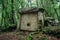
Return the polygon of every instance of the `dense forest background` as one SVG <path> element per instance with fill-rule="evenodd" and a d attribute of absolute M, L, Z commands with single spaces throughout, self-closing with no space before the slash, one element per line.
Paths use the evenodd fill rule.
<path fill-rule="evenodd" d="M 56 20 L 60 20 L 60 1 L 58 0 L 0 0 L 0 29 L 4 29 L 9 27 L 9 26 L 13 24 L 16 25 L 17 25 L 17 22 L 19 18 L 19 13 L 18 12 L 20 8 L 33 7 L 35 7 L 44 8 L 46 11 L 45 15 L 48 17 L 52 17 Z"/>

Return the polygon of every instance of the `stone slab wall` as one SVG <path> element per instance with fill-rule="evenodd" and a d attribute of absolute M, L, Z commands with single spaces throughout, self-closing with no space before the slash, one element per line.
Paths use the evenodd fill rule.
<path fill-rule="evenodd" d="M 38 13 L 34 14 L 24 14 L 22 15 L 21 24 L 21 29 L 24 30 L 33 30 L 31 31 L 37 30 L 38 27 L 37 22 L 38 21 L 37 18 L 38 17 L 37 14 Z"/>

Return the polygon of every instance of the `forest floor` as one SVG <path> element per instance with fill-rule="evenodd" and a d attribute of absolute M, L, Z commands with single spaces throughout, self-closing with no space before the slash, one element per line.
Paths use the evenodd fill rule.
<path fill-rule="evenodd" d="M 7 33 L 2 33 L 0 36 L 0 40 L 18 40 L 17 36 L 15 36 L 17 35 L 12 32 L 5 32 Z"/>
<path fill-rule="evenodd" d="M 25 39 L 27 35 L 23 34 L 20 34 L 20 32 L 5 32 L 7 33 L 2 33 L 0 36 L 0 40 L 25 40 Z M 53 36 L 42 34 L 40 31 L 40 33 L 32 35 L 33 39 L 34 40 L 38 40 L 36 37 L 38 36 L 39 37 L 43 35 L 46 36 L 46 40 L 60 40 L 60 38 L 52 37 Z"/>

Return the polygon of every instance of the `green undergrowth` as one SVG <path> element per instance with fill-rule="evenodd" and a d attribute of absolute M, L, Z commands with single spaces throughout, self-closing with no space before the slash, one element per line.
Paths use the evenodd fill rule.
<path fill-rule="evenodd" d="M 58 37 L 60 38 L 60 27 L 46 27 L 42 29 L 42 32 L 45 34 L 47 34 Z"/>

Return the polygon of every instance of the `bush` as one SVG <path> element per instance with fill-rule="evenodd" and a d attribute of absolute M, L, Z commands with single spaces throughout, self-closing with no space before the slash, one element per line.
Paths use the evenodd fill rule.
<path fill-rule="evenodd" d="M 38 38 L 40 39 L 38 40 L 46 40 L 46 36 L 42 36 Z"/>
<path fill-rule="evenodd" d="M 56 27 L 46 27 L 42 29 L 42 32 L 46 34 L 52 35 L 53 36 L 60 37 L 60 28 Z"/>

